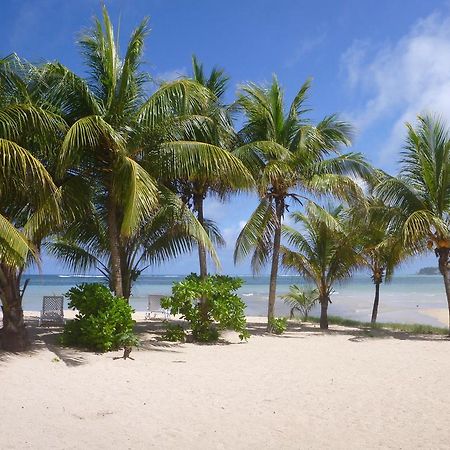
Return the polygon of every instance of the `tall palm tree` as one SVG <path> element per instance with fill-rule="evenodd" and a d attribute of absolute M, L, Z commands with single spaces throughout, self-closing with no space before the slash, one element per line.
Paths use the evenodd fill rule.
<path fill-rule="evenodd" d="M 228 78 L 222 69 L 213 68 L 207 76 L 202 65 L 194 55 L 192 59 L 193 82 L 207 90 L 209 94 L 202 103 L 198 103 L 188 110 L 177 114 L 180 117 L 186 116 L 191 119 L 189 124 L 177 138 L 167 142 L 153 153 L 152 163 L 157 159 L 162 167 L 159 177 L 180 194 L 184 202 L 192 208 L 201 224 L 218 244 L 222 244 L 223 240 L 217 227 L 205 217 L 204 201 L 209 197 L 215 197 L 222 201 L 226 200 L 231 194 L 254 187 L 254 181 L 251 174 L 241 161 L 231 153 L 236 141 L 236 136 L 228 108 L 223 102 L 223 96 L 227 88 Z M 198 243 L 200 277 L 204 277 L 208 274 L 205 244 Z M 195 164 L 187 165 L 186 160 L 195 158 Z M 175 162 L 172 166 L 168 166 L 167 160 Z"/>
<path fill-rule="evenodd" d="M 147 267 L 165 262 L 193 249 L 197 243 L 205 241 L 204 231 L 192 214 L 176 195 L 169 191 L 164 189 L 161 194 L 160 202 L 161 206 L 155 214 L 145 222 L 141 222 L 138 228 L 131 233 L 122 249 L 121 262 L 124 298 L 128 300 L 132 293 L 133 284 Z M 58 236 L 56 240 L 47 244 L 48 252 L 55 256 L 74 272 L 83 273 L 91 269 L 95 269 L 101 272 L 112 286 L 111 266 L 107 235 L 107 224 L 103 217 L 93 208 L 92 212 L 74 223 L 68 224 Z M 213 247 L 207 246 L 214 260 L 219 264 Z"/>
<path fill-rule="evenodd" d="M 353 271 L 363 263 L 356 248 L 353 244 L 351 235 L 348 231 L 347 220 L 342 206 L 323 208 L 310 201 L 306 206 L 305 213 L 295 212 L 291 215 L 294 221 L 302 227 L 298 230 L 287 226 L 283 226 L 283 232 L 289 245 L 296 249 L 292 250 L 284 246 L 281 247 L 282 264 L 286 269 L 294 270 L 315 284 L 321 308 L 320 329 L 328 329 L 328 306 L 331 302 L 330 297 L 335 283 L 350 277 Z"/>
<path fill-rule="evenodd" d="M 62 136 L 65 128 L 64 122 L 43 108 L 33 98 L 33 68 L 13 55 L 0 61 L 0 115 L 1 119 L 0 134 L 0 298 L 3 309 L 3 327 L 1 331 L 1 347 L 6 350 L 17 351 L 25 349 L 29 343 L 24 322 L 20 286 L 22 272 L 28 263 L 39 260 L 39 244 L 50 228 L 59 222 L 59 197 L 58 190 L 47 170 L 37 157 L 43 155 L 49 158 L 49 151 L 57 136 Z"/>
<path fill-rule="evenodd" d="M 339 120 L 336 115 L 328 116 L 314 126 L 306 117 L 305 103 L 310 87 L 309 81 L 303 84 L 289 107 L 285 108 L 283 90 L 275 77 L 268 88 L 252 84 L 244 86 L 238 98 L 238 104 L 244 113 L 246 121 L 239 135 L 243 144 L 235 151 L 235 155 L 240 158 L 252 173 L 256 181 L 260 203 L 239 235 L 235 250 L 235 261 L 245 257 L 253 251 L 252 268 L 255 274 L 271 259 L 271 265 L 268 310 L 268 331 L 270 331 L 274 310 L 283 218 L 290 202 L 299 202 L 306 195 L 332 195 L 349 200 L 361 196 L 362 192 L 351 176 L 359 176 L 366 177 L 372 172 L 361 155 L 352 153 L 340 154 L 339 148 L 350 144 L 351 126 L 347 123 Z"/>
<path fill-rule="evenodd" d="M 123 269 L 126 265 L 126 249 L 131 235 L 148 220 L 152 218 L 160 204 L 160 192 L 157 179 L 149 173 L 149 147 L 160 148 L 161 141 L 174 134 L 176 130 L 190 127 L 187 119 L 175 121 L 178 126 L 167 128 L 174 111 L 179 112 L 205 101 L 209 94 L 208 90 L 189 80 L 179 80 L 162 87 L 150 97 L 146 96 L 147 76 L 141 69 L 144 41 L 148 31 L 146 18 L 132 33 L 124 57 L 120 56 L 111 21 L 104 6 L 103 11 L 103 23 L 96 18 L 93 28 L 80 38 L 79 43 L 89 74 L 87 80 L 79 77 L 61 64 L 49 63 L 42 69 L 42 84 L 46 86 L 45 94 L 47 102 L 66 119 L 70 126 L 64 140 L 60 154 L 59 178 L 63 179 L 68 176 L 83 178 L 91 187 L 91 200 L 105 224 L 112 288 L 117 296 L 125 295 Z M 208 246 L 207 237 L 203 236 L 201 242 Z M 192 157 L 187 164 L 192 164 Z"/>
<path fill-rule="evenodd" d="M 450 137 L 449 131 L 445 124 L 439 119 L 430 115 L 418 116 L 418 125 L 407 124 L 407 138 L 401 157 L 401 169 L 398 177 L 388 177 L 380 183 L 376 191 L 382 200 L 399 211 L 399 213 L 393 223 L 402 231 L 404 247 L 411 246 L 417 250 L 433 249 L 438 259 L 438 264 L 444 283 L 449 313 L 449 334 L 450 332 L 450 277 L 449 273 L 450 237 Z"/>
<path fill-rule="evenodd" d="M 392 208 L 387 207 L 380 199 L 373 196 L 368 196 L 365 200 L 365 206 L 361 203 L 356 207 L 350 210 L 352 226 L 358 241 L 358 245 L 364 265 L 370 270 L 373 283 L 375 287 L 375 292 L 371 318 L 371 323 L 375 325 L 377 318 L 380 296 L 380 287 L 383 282 L 389 282 L 392 278 L 395 268 L 410 255 L 413 250 L 406 248 L 402 240 L 401 234 L 391 224 L 393 216 L 397 212 Z"/>

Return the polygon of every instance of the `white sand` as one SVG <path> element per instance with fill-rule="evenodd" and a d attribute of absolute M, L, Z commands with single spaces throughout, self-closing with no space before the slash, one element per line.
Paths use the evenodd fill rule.
<path fill-rule="evenodd" d="M 449 323 L 449 313 L 447 308 L 434 308 L 430 309 L 425 309 L 421 311 L 422 313 L 439 321 L 443 326 L 448 327 Z"/>
<path fill-rule="evenodd" d="M 131 352 L 135 360 L 113 360 L 120 352 L 99 355 L 57 347 L 54 343 L 55 331 L 44 330 L 33 351 L 24 355 L 0 355 L 0 382 L 1 390 L 0 445 L 1 449 L 254 449 L 369 449 L 378 448 L 427 449 L 450 448 L 450 341 L 440 337 L 410 336 L 399 333 L 386 333 L 373 337 L 356 330 L 334 327 L 332 332 L 322 333 L 312 326 L 300 328 L 294 324 L 289 332 L 280 337 L 261 335 L 262 325 L 252 325 L 254 334 L 247 344 L 213 345 L 173 344 L 160 342 L 141 324 L 143 349 Z M 161 328 L 154 320 L 151 328 Z"/>

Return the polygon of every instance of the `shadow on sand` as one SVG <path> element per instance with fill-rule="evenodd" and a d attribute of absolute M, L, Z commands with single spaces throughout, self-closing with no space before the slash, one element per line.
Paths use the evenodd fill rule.
<path fill-rule="evenodd" d="M 291 320 L 285 333 L 280 335 L 268 334 L 266 330 L 266 323 L 251 321 L 247 323 L 247 328 L 251 336 L 269 337 L 280 339 L 302 339 L 316 335 L 332 335 L 348 337 L 348 340 L 356 343 L 379 339 L 389 339 L 416 341 L 450 342 L 450 337 L 442 335 L 425 335 L 385 329 L 373 329 L 369 327 L 345 327 L 331 324 L 329 330 L 321 330 L 318 324 Z M 19 354 L 0 351 L 0 362 L 7 362 L 12 356 L 31 356 L 44 348 L 51 352 L 68 367 L 75 367 L 88 363 L 88 358 L 93 352 L 81 349 L 76 349 L 62 346 L 59 341 L 62 331 L 60 326 L 50 327 L 46 326 L 38 327 L 37 320 L 27 319 L 28 332 L 32 343 L 30 349 Z M 154 319 L 148 321 L 136 323 L 135 329 L 140 343 L 136 350 L 178 353 L 182 352 L 182 343 L 163 341 L 162 336 L 166 328 L 166 323 L 160 319 Z M 195 345 L 233 345 L 239 343 L 222 340 L 216 343 L 198 343 Z M 182 320 L 171 320 L 170 323 L 177 323 L 181 325 L 186 325 Z"/>

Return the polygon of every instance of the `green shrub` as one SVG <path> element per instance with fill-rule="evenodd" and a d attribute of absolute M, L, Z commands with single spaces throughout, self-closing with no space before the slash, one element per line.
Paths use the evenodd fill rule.
<path fill-rule="evenodd" d="M 209 276 L 202 278 L 195 274 L 191 274 L 182 281 L 174 284 L 172 290 L 172 296 L 163 298 L 161 302 L 162 307 L 170 310 L 173 315 L 180 315 L 190 323 L 194 340 L 202 342 L 209 342 L 218 340 L 220 329 L 231 329 L 238 332 L 241 340 L 248 339 L 249 334 L 246 329 L 245 304 L 235 292 L 243 283 L 242 279 L 218 275 Z"/>
<path fill-rule="evenodd" d="M 270 327 L 273 333 L 280 335 L 287 329 L 287 318 L 281 317 L 277 318 L 273 318 L 269 320 Z"/>
<path fill-rule="evenodd" d="M 162 336 L 162 339 L 166 341 L 175 342 L 185 342 L 186 338 L 186 334 L 184 328 L 180 325 L 176 325 L 168 324 L 166 331 Z"/>
<path fill-rule="evenodd" d="M 79 346 L 103 352 L 118 348 L 125 345 L 136 345 L 137 339 L 133 332 L 134 322 L 132 318 L 133 309 L 129 305 L 125 299 L 114 296 L 107 287 L 101 284 L 96 283 L 92 284 L 82 284 L 69 290 L 66 296 L 69 300 L 69 308 L 79 310 L 74 319 L 66 323 L 61 340 L 63 345 Z"/>

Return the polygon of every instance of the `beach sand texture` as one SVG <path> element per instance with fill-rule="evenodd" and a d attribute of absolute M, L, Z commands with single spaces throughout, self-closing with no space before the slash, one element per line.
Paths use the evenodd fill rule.
<path fill-rule="evenodd" d="M 248 343 L 240 343 L 234 334 L 227 334 L 230 343 L 216 345 L 174 344 L 155 340 L 162 327 L 158 320 L 137 325 L 143 341 L 141 349 L 132 351 L 133 360 L 114 359 L 122 352 L 97 354 L 62 348 L 54 344 L 58 330 L 42 329 L 31 352 L 23 355 L 0 354 L 0 384 L 2 388 L 2 414 L 0 422 L 1 449 L 148 449 L 373 449 L 377 448 L 410 449 L 448 449 L 450 440 L 450 360 L 449 356 L 450 341 L 442 337 L 410 336 L 403 333 L 379 332 L 373 337 L 364 331 L 334 326 L 329 333 L 321 333 L 315 325 L 291 324 L 289 332 L 281 336 L 264 336 L 261 319 L 249 319 L 252 336 Z"/>

